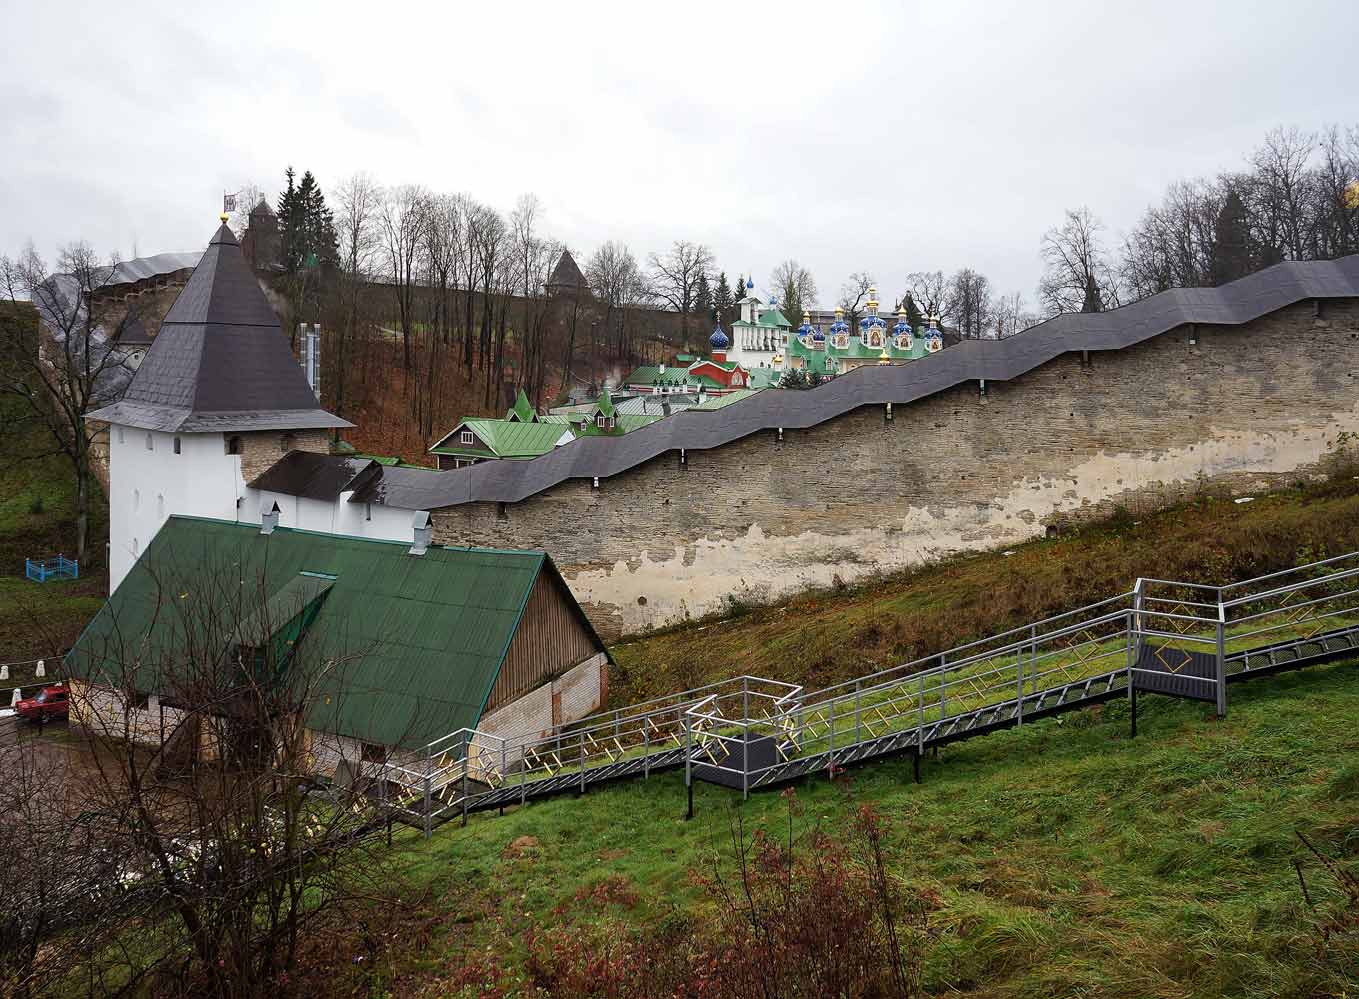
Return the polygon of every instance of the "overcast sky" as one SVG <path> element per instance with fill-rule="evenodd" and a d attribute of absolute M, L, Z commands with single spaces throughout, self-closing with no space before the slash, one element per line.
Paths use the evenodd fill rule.
<path fill-rule="evenodd" d="M 386 183 L 417 182 L 438 190 L 464 191 L 507 211 L 522 191 L 541 197 L 547 229 L 584 257 L 605 238 L 625 240 L 640 257 L 679 238 L 707 243 L 730 276 L 752 270 L 761 285 L 779 260 L 791 256 L 811 267 L 827 304 L 850 272 L 868 269 L 890 302 L 910 270 L 972 266 L 1033 303 L 1040 235 L 1069 207 L 1089 204 L 1117 239 L 1174 179 L 1231 168 L 1276 124 L 1359 123 L 1354 0 L 1130 4 L 965 2 L 769 4 L 442 3 L 416 15 L 399 3 L 330 4 L 144 4 L 15 3 L 0 16 L 9 40 L 0 69 L 0 252 L 14 253 L 31 237 L 44 254 L 75 238 L 123 256 L 202 247 L 215 227 L 221 194 L 252 182 L 276 193 L 286 164 L 314 170 L 324 189 L 359 169 Z"/>

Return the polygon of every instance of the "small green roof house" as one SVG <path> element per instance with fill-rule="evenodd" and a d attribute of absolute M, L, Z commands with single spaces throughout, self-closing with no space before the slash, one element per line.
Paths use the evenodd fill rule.
<path fill-rule="evenodd" d="M 171 516 L 79 639 L 65 662 L 73 689 L 74 720 L 87 726 L 135 715 L 136 741 L 165 744 L 186 714 L 212 714 L 201 702 L 203 664 L 242 671 L 266 661 L 269 679 L 286 675 L 307 692 L 300 705 L 318 773 L 329 775 L 340 761 L 371 762 L 410 752 L 466 727 L 502 736 L 536 737 L 598 709 L 607 691 L 607 652 L 549 557 L 541 551 L 516 551 L 430 545 L 429 528 L 417 529 L 416 545 L 261 525 Z"/>

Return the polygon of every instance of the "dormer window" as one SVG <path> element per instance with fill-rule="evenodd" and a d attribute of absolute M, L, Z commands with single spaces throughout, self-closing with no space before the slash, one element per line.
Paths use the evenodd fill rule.
<path fill-rule="evenodd" d="M 475 441 L 474 433 L 470 430 L 464 429 L 460 434 L 460 443 L 464 445 L 472 445 Z"/>

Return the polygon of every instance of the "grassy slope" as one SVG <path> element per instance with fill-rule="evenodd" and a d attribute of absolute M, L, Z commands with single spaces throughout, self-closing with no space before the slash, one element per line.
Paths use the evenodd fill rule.
<path fill-rule="evenodd" d="M 1013 555 L 976 554 L 838 591 L 812 593 L 775 606 L 739 612 L 725 620 L 696 623 L 627 641 L 613 648 L 616 665 L 610 684 L 611 698 L 618 705 L 741 673 L 803 683 L 812 689 L 890 666 L 1129 590 L 1138 575 L 1193 581 L 1225 581 L 1292 566 L 1298 562 L 1359 549 L 1359 482 L 1347 476 L 1332 483 L 1270 495 L 1245 504 L 1211 497 L 1133 522 L 1131 517 L 1091 527 L 1074 535 L 1015 547 Z"/>
<path fill-rule="evenodd" d="M 938 761 L 925 760 L 923 784 L 912 785 L 908 760 L 884 762 L 853 772 L 854 790 L 894 819 L 898 874 L 912 884 L 938 891 L 944 903 L 934 918 L 941 934 L 929 958 L 931 989 L 991 996 L 1341 995 L 1344 975 L 1319 965 L 1292 859 L 1307 859 L 1293 832 L 1299 828 L 1335 855 L 1359 856 L 1359 667 L 1343 664 L 1233 688 L 1228 719 L 1218 724 L 1196 703 L 1147 698 L 1137 740 L 1129 740 L 1124 703 L 945 748 Z M 538 924 L 598 920 L 600 912 L 576 895 L 610 876 L 627 878 L 642 899 L 628 921 L 659 920 L 670 907 L 694 904 L 688 873 L 719 847 L 737 810 L 751 824 L 780 829 L 784 814 L 777 794 L 755 795 L 747 804 L 723 789 L 698 784 L 695 822 L 685 823 L 682 776 L 673 774 L 472 820 L 467 829 L 447 826 L 430 842 L 405 839 L 400 864 L 410 879 L 458 898 L 425 952 L 405 954 L 394 970 L 398 994 L 426 987 L 464 951 L 526 928 L 525 912 Z M 850 805 L 842 792 L 823 778 L 799 787 L 804 823 L 841 824 Z M 538 843 L 521 857 L 505 848 L 525 835 Z M 1309 875 L 1315 897 L 1328 901 L 1323 880 Z"/>
<path fill-rule="evenodd" d="M 57 455 L 27 460 L 0 460 L 0 662 L 55 655 L 71 643 L 100 606 L 107 586 L 102 557 L 107 530 L 102 497 L 96 500 L 91 530 L 92 563 L 81 568 L 88 573 L 80 581 L 54 581 L 41 585 L 24 579 L 24 558 L 74 552 L 74 486 L 70 466 L 64 457 Z M 50 447 L 41 428 L 30 425 L 11 430 L 0 442 L 6 456 L 37 454 Z M 3 401 L 13 413 L 14 400 Z"/>
<path fill-rule="evenodd" d="M 1203 705 L 1148 697 L 1138 740 L 1129 740 L 1124 702 L 959 745 L 924 763 L 925 784 L 911 785 L 909 760 L 880 763 L 852 773 L 855 792 L 894 818 L 901 877 L 941 894 L 940 938 L 930 957 L 931 988 L 980 995 L 1333 995 L 1346 987 L 1342 974 L 1319 963 L 1292 859 L 1307 857 L 1293 831 L 1299 828 L 1336 856 L 1359 859 L 1359 669 L 1347 663 L 1232 688 L 1227 721 L 1212 721 Z M 1237 504 L 1209 499 L 1157 516 L 1094 527 L 1072 537 L 1023 546 L 1010 556 L 972 556 L 842 592 L 810 595 L 720 621 L 700 622 L 617 646 L 619 702 L 744 671 L 817 683 L 898 661 L 1035 616 L 1119 592 L 1139 573 L 1191 579 L 1237 577 L 1359 547 L 1359 489 L 1348 481 Z M 698 900 L 688 875 L 719 849 L 735 813 L 778 829 L 785 815 L 777 795 L 759 794 L 745 804 L 724 789 L 697 785 L 697 821 L 685 824 L 682 777 L 671 775 L 474 819 L 466 830 L 446 826 L 428 845 L 411 835 L 399 860 L 414 885 L 434 888 L 437 931 L 426 950 L 406 953 L 382 976 L 399 994 L 433 988 L 467 950 L 515 939 L 529 926 L 596 922 L 607 913 L 633 921 L 657 920 Z M 828 780 L 816 779 L 799 788 L 805 822 L 842 823 L 851 804 Z M 641 897 L 637 909 L 601 908 L 587 900 L 592 887 L 611 877 L 624 877 Z M 521 856 L 506 847 L 522 836 L 538 842 Z"/>

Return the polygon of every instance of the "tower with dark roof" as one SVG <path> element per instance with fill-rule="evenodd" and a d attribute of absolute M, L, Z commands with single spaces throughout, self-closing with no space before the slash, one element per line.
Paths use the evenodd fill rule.
<path fill-rule="evenodd" d="M 293 449 L 326 452 L 330 430 L 353 425 L 322 409 L 290 348 L 277 317 L 224 220 L 164 320 L 121 399 L 89 415 L 109 424 L 110 584 L 115 588 L 168 516 L 174 514 L 257 521 L 259 511 L 245 509 L 246 483 Z"/>

